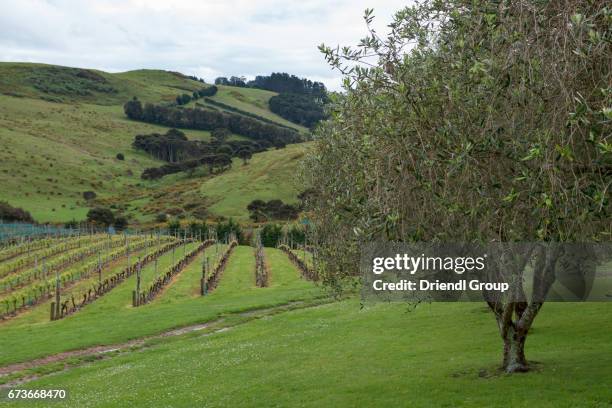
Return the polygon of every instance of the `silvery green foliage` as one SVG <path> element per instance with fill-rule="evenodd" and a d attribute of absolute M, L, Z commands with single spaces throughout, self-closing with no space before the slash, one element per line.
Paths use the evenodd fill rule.
<path fill-rule="evenodd" d="M 345 278 L 355 276 L 359 259 L 359 243 L 377 239 L 407 242 L 509 242 L 551 241 L 568 242 L 609 241 L 611 236 L 610 185 L 612 181 L 612 79 L 610 74 L 612 11 L 603 0 L 591 1 L 570 0 L 547 2 L 526 0 L 518 1 L 426 1 L 398 12 L 384 36 L 372 30 L 373 10 L 367 10 L 365 18 L 370 34 L 355 47 L 320 47 L 330 65 L 344 73 L 344 94 L 336 98 L 331 120 L 319 128 L 315 149 L 304 165 L 305 181 L 313 190 L 310 208 L 320 256 L 320 275 L 324 281 L 339 289 Z M 499 302 L 488 303 L 496 316 L 504 343 L 504 368 L 509 371 L 525 371 L 524 340 L 542 302 Z M 539 253 L 537 290 L 544 294 L 550 286 L 550 276 L 561 254 L 555 249 Z"/>

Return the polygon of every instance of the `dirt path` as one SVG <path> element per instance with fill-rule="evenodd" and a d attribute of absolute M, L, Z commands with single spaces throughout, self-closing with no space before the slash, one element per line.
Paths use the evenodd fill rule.
<path fill-rule="evenodd" d="M 147 341 L 151 340 L 183 335 L 188 333 L 210 329 L 212 329 L 203 335 L 210 335 L 229 330 L 234 327 L 262 317 L 294 310 L 320 306 L 331 302 L 331 299 L 319 299 L 313 302 L 296 301 L 277 306 L 257 309 L 231 314 L 203 323 L 191 325 L 166 331 L 159 334 L 135 339 L 119 344 L 95 346 L 83 349 L 64 352 L 29 361 L 7 365 L 0 368 L 0 377 L 6 376 L 53 363 L 61 362 L 70 359 L 88 357 L 99 359 L 112 355 L 116 352 L 132 352 L 146 347 Z M 24 373 L 24 375 L 4 384 L 0 385 L 0 389 L 9 387 L 36 379 L 41 376 Z M 66 365 L 63 369 L 67 369 L 90 362 L 83 359 L 81 363 Z M 228 322 L 229 316 L 244 318 L 233 322 Z"/>

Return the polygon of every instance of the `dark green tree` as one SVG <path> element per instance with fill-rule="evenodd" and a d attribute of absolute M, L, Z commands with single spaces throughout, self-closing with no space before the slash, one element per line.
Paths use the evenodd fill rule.
<path fill-rule="evenodd" d="M 238 157 L 243 160 L 243 164 L 245 165 L 247 164 L 249 159 L 251 159 L 253 155 L 253 151 L 252 149 L 248 147 L 244 147 L 238 151 Z"/>
<path fill-rule="evenodd" d="M 114 223 L 115 219 L 114 215 L 110 209 L 101 207 L 96 207 L 89 210 L 87 214 L 87 221 L 93 224 L 104 227 L 108 227 Z"/>
<path fill-rule="evenodd" d="M 143 108 L 141 103 L 136 96 L 130 101 L 126 102 L 124 106 L 124 111 L 126 115 L 129 119 L 139 120 L 143 118 Z"/>
<path fill-rule="evenodd" d="M 127 218 L 124 216 L 117 216 L 114 221 L 113 225 L 116 231 L 122 231 L 126 229 L 129 223 Z"/>

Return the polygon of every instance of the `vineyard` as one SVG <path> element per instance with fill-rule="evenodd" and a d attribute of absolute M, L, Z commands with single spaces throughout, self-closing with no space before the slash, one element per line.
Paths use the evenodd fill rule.
<path fill-rule="evenodd" d="M 292 260 L 292 253 L 272 248 L 263 248 L 260 242 L 253 246 L 241 246 L 232 235 L 218 241 L 213 237 L 197 237 L 184 234 L 169 235 L 162 232 L 128 234 L 88 233 L 32 236 L 27 239 L 13 240 L 0 247 L 0 350 L 0 383 L 6 384 L 24 374 L 6 368 L 12 364 L 103 344 L 118 343 L 216 319 L 223 315 L 305 301 L 314 301 L 321 296 L 320 290 L 305 278 L 299 265 Z M 11 374 L 3 375 L 3 369 Z"/>
<path fill-rule="evenodd" d="M 606 325 L 610 317 L 605 303 L 582 305 L 588 319 L 562 304 L 548 304 L 538 331 L 530 348 L 537 359 L 556 368 L 552 379 L 538 373 L 529 377 L 500 376 L 495 367 L 497 344 L 484 309 L 477 303 L 432 303 L 410 313 L 400 304 L 360 305 L 357 298 L 332 303 L 313 282 L 319 278 L 313 273 L 317 257 L 309 248 L 282 244 L 279 248 L 262 247 L 256 238 L 252 246 L 238 245 L 234 237 L 194 237 L 183 234 L 152 233 L 127 235 L 89 234 L 78 236 L 46 236 L 0 248 L 2 282 L 14 282 L 3 287 L 3 315 L 0 321 L 0 388 L 67 389 L 70 398 L 56 406 L 157 406 L 160 400 L 159 390 L 169 389 L 168 406 L 269 406 L 269 401 L 278 401 L 279 406 L 295 406 L 295 394 L 278 391 L 291 388 L 307 396 L 296 405 L 347 406 L 394 406 L 398 400 L 416 402 L 416 406 L 429 406 L 427 397 L 418 391 L 438 387 L 441 372 L 450 386 L 438 394 L 451 406 L 458 406 L 456 396 L 467 390 L 479 406 L 504 406 L 498 395 L 509 394 L 527 378 L 535 384 L 525 398 L 538 402 L 544 388 L 552 406 L 580 406 L 580 398 L 590 398 L 591 406 L 601 406 L 609 392 L 602 378 L 609 374 L 609 361 L 601 351 L 610 350 L 609 333 L 597 329 Z M 575 359 L 556 362 L 556 349 L 578 351 L 587 364 Z M 390 391 L 373 397 L 368 391 L 371 382 Z M 331 392 L 330 382 L 337 379 L 342 395 Z M 404 383 L 414 370 L 424 373 L 413 382 Z M 565 335 L 571 326 L 580 328 L 578 334 L 570 339 Z M 467 325 L 478 335 L 478 340 L 461 328 Z M 253 387 L 243 388 L 252 380 L 259 399 L 254 400 Z M 434 324 L 440 319 L 451 323 L 435 329 Z M 30 406 L 52 406 L 40 400 Z M 37 295 L 36 287 L 45 287 L 42 296 Z M 1 401 L 0 406 L 24 406 Z M 446 358 L 448 351 L 455 353 L 455 358 Z M 426 364 L 420 356 L 432 356 Z M 390 369 L 393 375 L 380 377 Z M 569 391 L 561 384 L 573 384 Z M 432 332 L 440 339 L 432 342 Z M 355 375 L 343 375 L 356 369 Z"/>

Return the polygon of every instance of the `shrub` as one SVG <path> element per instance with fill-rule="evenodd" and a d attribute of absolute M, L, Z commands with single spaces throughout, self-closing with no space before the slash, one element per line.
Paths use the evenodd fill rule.
<path fill-rule="evenodd" d="M 128 224 L 128 219 L 124 216 L 119 216 L 115 218 L 113 226 L 118 231 L 122 231 L 127 228 Z"/>
<path fill-rule="evenodd" d="M 93 191 L 86 191 L 84 192 L 83 193 L 83 198 L 86 200 L 92 200 L 96 198 L 97 196 L 97 194 Z"/>
<path fill-rule="evenodd" d="M 0 201 L 0 219 L 4 221 L 8 221 L 29 222 L 33 224 L 34 220 L 30 213 L 21 208 L 11 206 L 8 202 Z"/>
<path fill-rule="evenodd" d="M 256 199 L 247 205 L 247 210 L 249 211 L 251 219 L 256 222 L 262 222 L 274 219 L 284 220 L 297 219 L 299 212 L 299 208 L 296 206 L 284 203 L 280 200 L 271 200 L 267 202 Z"/>
<path fill-rule="evenodd" d="M 90 209 L 87 214 L 87 218 L 88 222 L 98 225 L 102 226 L 107 227 L 113 224 L 115 220 L 115 218 L 111 210 L 107 208 L 99 207 L 95 207 L 97 208 Z"/>
<path fill-rule="evenodd" d="M 276 247 L 282 236 L 282 227 L 277 224 L 266 224 L 261 231 L 261 241 L 263 246 L 268 247 Z"/>

